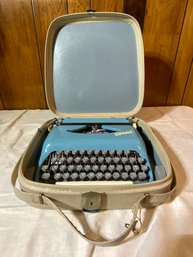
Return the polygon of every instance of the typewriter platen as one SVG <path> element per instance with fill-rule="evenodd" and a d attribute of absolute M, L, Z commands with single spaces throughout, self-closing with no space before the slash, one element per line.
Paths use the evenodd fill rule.
<path fill-rule="evenodd" d="M 37 170 L 35 177 L 35 181 L 43 183 L 60 184 L 70 181 L 72 182 L 83 181 L 127 181 L 134 184 L 151 182 L 155 180 L 154 168 L 153 162 L 149 158 L 144 140 L 137 129 L 136 124 L 133 124 L 132 120 L 126 119 L 116 119 L 116 124 L 114 119 L 88 119 L 83 123 L 81 119 L 56 119 L 49 129 L 50 130 L 43 144 Z"/>

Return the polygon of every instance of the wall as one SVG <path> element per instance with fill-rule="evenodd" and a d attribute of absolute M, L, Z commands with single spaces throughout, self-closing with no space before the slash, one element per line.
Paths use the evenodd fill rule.
<path fill-rule="evenodd" d="M 99 11 L 107 11 L 124 12 L 132 15 L 137 19 L 140 24 L 143 34 L 145 53 L 145 73 L 146 71 L 144 106 L 171 105 L 186 105 L 193 106 L 193 68 L 192 64 L 193 56 L 193 0 L 169 0 L 165 1 L 161 0 L 104 0 L 102 1 L 96 0 L 1 0 L 0 7 L 0 109 L 46 108 L 46 102 L 44 93 L 43 76 L 43 70 L 44 48 L 46 32 L 50 23 L 55 17 L 69 13 L 82 12 L 92 9 Z"/>

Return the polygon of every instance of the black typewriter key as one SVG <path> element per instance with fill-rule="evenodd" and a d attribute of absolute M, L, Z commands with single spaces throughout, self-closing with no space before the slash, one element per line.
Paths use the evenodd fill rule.
<path fill-rule="evenodd" d="M 76 167 L 76 171 L 79 172 L 81 172 L 83 170 L 83 166 L 81 165 L 77 165 Z"/>
<path fill-rule="evenodd" d="M 124 167 L 126 172 L 130 172 L 131 170 L 131 166 L 129 165 L 125 165 L 125 167 Z"/>
<path fill-rule="evenodd" d="M 119 180 L 120 179 L 120 175 L 119 172 L 114 172 L 113 175 L 113 179 L 115 180 Z"/>
<path fill-rule="evenodd" d="M 147 172 L 149 170 L 148 166 L 145 165 L 141 165 L 141 169 L 143 172 Z"/>
<path fill-rule="evenodd" d="M 107 172 L 103 175 L 105 176 L 105 180 L 109 180 L 112 179 L 112 174 L 109 172 Z"/>
<path fill-rule="evenodd" d="M 147 176 L 145 172 L 139 172 L 138 175 L 138 179 L 141 180 L 146 180 L 147 178 Z"/>
<path fill-rule="evenodd" d="M 94 164 L 96 163 L 97 159 L 96 157 L 91 157 L 90 160 L 91 163 Z"/>
<path fill-rule="evenodd" d="M 66 181 L 69 179 L 70 175 L 67 171 L 66 174 L 65 172 L 62 176 L 65 182 Z"/>
<path fill-rule="evenodd" d="M 111 157 L 106 157 L 105 160 L 106 163 L 109 164 L 111 163 L 112 159 Z"/>
<path fill-rule="evenodd" d="M 138 172 L 140 169 L 138 165 L 133 165 L 133 167 L 132 167 L 134 172 Z"/>
<path fill-rule="evenodd" d="M 85 164 L 89 162 L 89 159 L 86 155 L 84 158 L 83 156 L 82 162 Z"/>
<path fill-rule="evenodd" d="M 129 178 L 129 174 L 127 172 L 123 172 L 122 171 L 121 176 L 123 180 L 127 180 Z"/>
<path fill-rule="evenodd" d="M 62 175 L 60 173 L 56 173 L 54 176 L 54 178 L 57 182 L 58 181 L 60 180 Z"/>
<path fill-rule="evenodd" d="M 115 165 L 111 165 L 113 164 L 109 165 L 108 170 L 109 172 L 113 172 L 115 169 Z"/>
<path fill-rule="evenodd" d="M 125 164 L 128 162 L 128 158 L 126 157 L 122 157 L 121 160 L 122 163 Z"/>
<path fill-rule="evenodd" d="M 76 157 L 74 160 L 76 164 L 79 164 L 81 161 L 81 157 Z"/>
<path fill-rule="evenodd" d="M 102 155 L 105 156 L 108 154 L 108 150 L 102 150 Z"/>
<path fill-rule="evenodd" d="M 71 179 L 75 181 L 78 180 L 79 176 L 80 175 L 76 172 L 73 172 L 71 175 Z"/>
<path fill-rule="evenodd" d="M 61 171 L 59 172 L 64 172 L 67 168 L 67 166 L 65 165 L 60 165 L 59 170 Z"/>
<path fill-rule="evenodd" d="M 58 170 L 59 166 L 57 165 L 53 165 L 52 167 L 51 165 L 51 169 L 55 174 Z"/>
<path fill-rule="evenodd" d="M 137 159 L 140 164 L 144 164 L 146 161 L 144 158 L 140 157 L 137 158 Z"/>
<path fill-rule="evenodd" d="M 102 156 L 100 157 L 98 157 L 98 161 L 101 165 L 104 161 L 104 157 Z"/>
<path fill-rule="evenodd" d="M 104 164 L 100 166 L 100 170 L 103 172 L 105 172 L 107 169 L 107 165 Z"/>
<path fill-rule="evenodd" d="M 67 163 L 71 164 L 72 163 L 74 158 L 72 157 L 68 157 L 67 159 Z"/>
<path fill-rule="evenodd" d="M 79 175 L 80 180 L 86 180 L 87 176 L 88 175 L 84 172 L 81 172 Z"/>
<path fill-rule="evenodd" d="M 120 159 L 119 157 L 114 157 L 116 158 L 113 158 L 114 163 L 119 163 Z"/>
<path fill-rule="evenodd" d="M 68 168 L 69 173 L 70 172 L 74 171 L 75 167 L 74 165 L 69 165 Z"/>
<path fill-rule="evenodd" d="M 133 181 L 137 179 L 137 174 L 134 172 L 132 172 L 128 175 L 130 175 L 130 179 Z"/>
<path fill-rule="evenodd" d="M 99 170 L 99 166 L 97 165 L 93 165 L 92 170 L 94 171 L 92 172 L 97 172 Z"/>
<path fill-rule="evenodd" d="M 116 151 L 114 150 L 109 150 L 109 155 L 113 157 L 114 156 Z"/>
<path fill-rule="evenodd" d="M 90 180 L 94 180 L 95 178 L 95 173 L 93 172 L 89 172 L 87 175 L 88 179 Z"/>
<path fill-rule="evenodd" d="M 102 180 L 104 175 L 103 174 L 102 172 L 97 172 L 96 175 L 96 179 L 98 180 Z"/>
<path fill-rule="evenodd" d="M 117 150 L 116 153 L 118 156 L 121 156 L 123 152 L 122 150 Z"/>
<path fill-rule="evenodd" d="M 41 168 L 41 169 L 43 172 L 47 172 L 47 171 L 49 167 L 48 165 L 43 165 Z"/>
<path fill-rule="evenodd" d="M 48 180 L 50 177 L 50 173 L 43 173 L 41 177 L 43 180 Z"/>
<path fill-rule="evenodd" d="M 94 150 L 94 154 L 95 156 L 99 156 L 100 154 L 100 150 Z"/>
<path fill-rule="evenodd" d="M 87 172 L 91 171 L 91 165 L 85 165 L 84 170 Z"/>

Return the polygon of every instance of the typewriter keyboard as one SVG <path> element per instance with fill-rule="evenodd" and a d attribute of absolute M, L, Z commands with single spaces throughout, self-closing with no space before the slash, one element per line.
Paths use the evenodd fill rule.
<path fill-rule="evenodd" d="M 51 153 L 40 168 L 39 177 L 38 181 L 45 183 L 49 183 L 53 184 L 57 182 L 64 181 L 133 181 L 133 183 L 139 183 L 147 181 L 149 177 L 148 174 L 150 168 L 146 164 L 146 160 L 139 155 L 136 151 L 122 150 L 66 150 L 64 151 L 56 151 Z"/>

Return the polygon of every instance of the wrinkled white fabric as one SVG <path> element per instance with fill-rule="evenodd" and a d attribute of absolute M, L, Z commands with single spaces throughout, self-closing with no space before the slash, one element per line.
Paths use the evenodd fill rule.
<path fill-rule="evenodd" d="M 0 165 L 1 169 L 0 186 L 0 256 L 7 257 L 49 257 L 72 256 L 88 257 L 92 256 L 145 257 L 192 257 L 193 255 L 193 109 L 189 107 L 180 106 L 178 107 L 149 107 L 143 108 L 136 116 L 148 122 L 148 123 L 167 151 L 175 172 L 177 180 L 177 188 L 175 197 L 172 201 L 150 210 L 142 210 L 141 214 L 144 225 L 147 230 L 146 232 L 130 240 L 126 239 L 124 243 L 114 247 L 98 247 L 88 243 L 73 232 L 57 213 L 53 210 L 42 210 L 33 208 L 16 198 L 13 193 L 10 182 L 11 173 L 17 161 L 25 149 L 38 128 L 46 121 L 55 116 L 48 110 L 28 110 L 0 111 Z M 96 238 L 98 233 L 101 237 L 112 238 L 123 232 L 125 223 L 129 223 L 131 216 L 131 210 L 115 210 L 91 214 L 75 212 L 75 217 L 73 212 L 65 211 L 67 215 L 77 226 L 82 232 L 86 231 L 87 233 Z"/>

